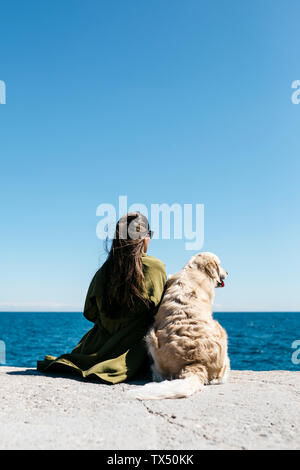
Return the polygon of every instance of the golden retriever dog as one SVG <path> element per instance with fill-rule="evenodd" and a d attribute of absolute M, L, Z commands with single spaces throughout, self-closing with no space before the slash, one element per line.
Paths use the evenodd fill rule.
<path fill-rule="evenodd" d="M 202 389 L 205 384 L 211 384 L 224 383 L 230 369 L 230 363 L 227 351 L 227 336 L 226 332 L 217 321 L 213 319 L 212 310 L 216 287 L 223 287 L 227 272 L 221 267 L 219 257 L 206 251 L 192 257 L 185 267 L 179 272 L 168 279 L 165 292 L 153 324 L 146 337 L 147 348 L 153 359 L 153 380 L 160 383 L 152 382 L 128 392 L 131 396 L 140 399 L 158 399 L 187 397 Z"/>

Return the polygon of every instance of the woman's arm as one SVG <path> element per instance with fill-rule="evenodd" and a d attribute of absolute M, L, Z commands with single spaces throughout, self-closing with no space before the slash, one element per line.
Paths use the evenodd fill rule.
<path fill-rule="evenodd" d="M 167 279 L 166 271 L 164 264 L 160 261 L 155 259 L 155 263 L 151 263 L 147 271 L 148 271 L 146 276 L 150 279 L 151 283 L 148 292 L 149 299 L 154 307 L 157 307 L 160 303 L 162 299 L 164 292 Z"/>
<path fill-rule="evenodd" d="M 101 296 L 102 284 L 103 279 L 102 272 L 102 267 L 96 273 L 93 278 L 88 289 L 84 306 L 84 310 L 83 313 L 85 318 L 91 322 L 95 323 L 98 317 L 99 312 L 96 299 L 97 296 Z"/>

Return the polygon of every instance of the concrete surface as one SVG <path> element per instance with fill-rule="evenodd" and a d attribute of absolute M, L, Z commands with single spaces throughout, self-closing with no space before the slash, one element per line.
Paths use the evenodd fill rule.
<path fill-rule="evenodd" d="M 153 401 L 147 400 L 142 402 L 128 398 L 124 392 L 136 384 L 120 384 L 113 386 L 87 382 L 72 378 L 44 375 L 32 369 L 0 367 L 0 449 L 104 449 L 108 450 L 135 449 L 157 450 L 186 449 L 300 449 L 300 372 L 276 371 L 267 372 L 233 371 L 228 384 L 207 386 L 203 391 L 187 399 Z"/>

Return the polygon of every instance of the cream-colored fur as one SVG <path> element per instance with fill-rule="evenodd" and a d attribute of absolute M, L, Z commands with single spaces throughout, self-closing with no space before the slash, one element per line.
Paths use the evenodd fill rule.
<path fill-rule="evenodd" d="M 225 381 L 230 368 L 230 363 L 227 352 L 227 333 L 212 316 L 212 305 L 214 300 L 215 288 L 221 285 L 228 273 L 221 267 L 219 258 L 212 253 L 204 252 L 194 256 L 180 272 L 171 276 L 167 283 L 165 294 L 155 318 L 154 324 L 146 336 L 147 347 L 153 359 L 153 380 L 161 383 L 150 383 L 129 392 L 131 396 L 141 399 L 153 399 L 186 397 L 200 390 L 206 384 L 221 383 Z"/>

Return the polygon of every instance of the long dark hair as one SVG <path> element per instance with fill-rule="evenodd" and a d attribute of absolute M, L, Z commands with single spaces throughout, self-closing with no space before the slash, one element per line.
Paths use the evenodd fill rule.
<path fill-rule="evenodd" d="M 111 317 L 115 317 L 119 316 L 120 312 L 126 309 L 132 311 L 136 304 L 138 298 L 147 304 L 147 300 L 142 295 L 142 288 L 144 277 L 142 260 L 143 244 L 143 239 L 149 235 L 149 224 L 147 218 L 139 212 L 129 212 L 118 221 L 110 250 L 105 265 L 105 285 L 102 300 L 104 309 L 107 316 Z"/>

